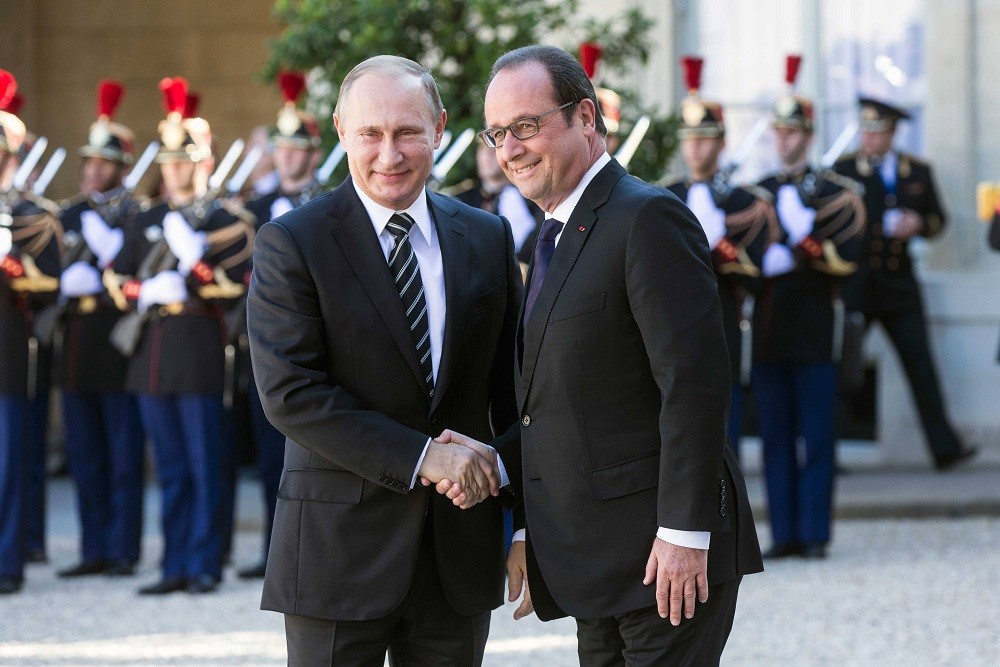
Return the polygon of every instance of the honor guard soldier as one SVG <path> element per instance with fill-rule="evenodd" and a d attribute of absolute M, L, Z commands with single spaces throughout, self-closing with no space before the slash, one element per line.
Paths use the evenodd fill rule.
<path fill-rule="evenodd" d="M 701 223 L 710 246 L 721 299 L 733 379 L 732 396 L 728 426 L 728 435 L 735 448 L 742 428 L 742 404 L 743 386 L 748 383 L 752 358 L 752 319 L 754 302 L 763 280 L 760 269 L 763 256 L 778 228 L 770 193 L 754 186 L 744 188 L 731 185 L 719 167 L 718 158 L 725 145 L 725 130 L 722 105 L 699 98 L 703 60 L 698 57 L 685 57 L 682 61 L 689 96 L 681 103 L 681 124 L 678 130 L 682 157 L 690 172 L 689 178 L 669 185 L 668 189 L 684 201 Z"/>
<path fill-rule="evenodd" d="M 59 328 L 61 347 L 59 362 L 67 462 L 77 490 L 77 503 L 81 528 L 81 563 L 58 573 L 63 578 L 105 573 L 120 576 L 132 575 L 141 553 L 144 442 L 136 397 L 124 390 L 128 359 L 111 345 L 110 333 L 123 314 L 106 289 L 101 274 L 115 262 L 124 245 L 125 231 L 139 212 L 139 207 L 122 181 L 134 158 L 134 135 L 129 128 L 112 121 L 124 92 L 121 83 L 105 80 L 98 85 L 98 118 L 90 127 L 87 143 L 81 149 L 81 198 L 65 209 L 61 217 L 65 233 L 64 269 L 60 281 L 60 301 L 53 328 Z"/>
<path fill-rule="evenodd" d="M 857 183 L 829 171 L 813 171 L 806 162 L 813 136 L 815 110 L 811 101 L 790 91 L 776 103 L 773 125 L 781 171 L 759 183 L 773 195 L 780 226 L 778 240 L 770 246 L 763 257 L 764 288 L 755 310 L 755 357 L 751 383 L 758 407 L 773 545 L 764 557 L 800 555 L 810 558 L 825 558 L 830 531 L 834 470 L 834 416 L 836 372 L 844 313 L 839 291 L 845 278 L 854 272 L 861 254 L 865 220 L 864 208 Z M 789 55 L 785 80 L 792 86 L 802 59 Z M 800 436 L 805 443 L 805 457 L 800 463 L 795 445 Z"/>
<path fill-rule="evenodd" d="M 869 223 L 864 241 L 864 252 L 857 275 L 846 285 L 845 296 L 850 307 L 863 313 L 868 324 L 879 320 L 897 351 L 914 396 L 922 425 L 936 468 L 943 471 L 975 455 L 976 449 L 962 444 L 947 416 L 937 374 L 931 354 L 922 298 L 909 253 L 909 240 L 917 235 L 932 238 L 938 235 L 946 222 L 929 165 L 909 154 L 894 149 L 893 140 L 898 121 L 911 117 L 903 110 L 875 99 L 859 99 L 861 134 L 860 150 L 841 159 L 835 166 L 836 171 L 864 185 L 864 200 Z"/>
<path fill-rule="evenodd" d="M 0 111 L 0 370 L 0 522 L 0 595 L 15 593 L 22 588 L 24 575 L 26 503 L 28 499 L 27 483 L 30 440 L 25 432 L 29 416 L 29 400 L 36 394 L 39 363 L 39 345 L 31 331 L 36 312 L 57 298 L 61 229 L 50 202 L 40 200 L 23 191 L 27 181 L 23 170 L 31 171 L 31 163 L 21 164 L 25 156 L 20 153 L 28 134 L 23 122 L 9 111 Z M 16 82 L 11 74 L 0 69 L 0 109 L 7 107 L 16 90 Z"/>
<path fill-rule="evenodd" d="M 159 126 L 161 148 L 157 157 L 169 199 L 140 214 L 127 235 L 124 250 L 113 266 L 117 273 L 129 276 L 118 295 L 138 308 L 120 321 L 111 334 L 114 345 L 130 355 L 125 388 L 138 395 L 143 426 L 152 441 L 161 489 L 164 544 L 161 581 L 140 590 L 140 594 L 159 595 L 181 590 L 199 594 L 214 591 L 221 578 L 220 480 L 223 397 L 226 362 L 224 346 L 223 306 L 242 294 L 253 238 L 252 222 L 229 213 L 207 186 L 213 165 L 210 127 L 203 118 L 184 117 L 188 98 L 186 81 L 179 78 L 161 80 L 168 116 Z"/>
<path fill-rule="evenodd" d="M 297 102 L 305 88 L 306 83 L 304 74 L 283 71 L 279 76 L 279 84 L 285 103 L 270 134 L 271 155 L 280 183 L 275 191 L 248 203 L 247 207 L 261 225 L 282 215 L 306 203 L 320 194 L 322 186 L 314 176 L 320 156 L 321 136 L 315 116 L 297 108 Z M 240 571 L 238 577 L 247 579 L 264 577 L 279 483 L 284 463 L 284 436 L 270 424 L 263 410 L 251 368 L 245 314 L 239 322 L 238 342 L 240 353 L 240 368 L 246 383 L 253 434 L 257 446 L 258 462 L 265 502 L 263 558 L 258 564 Z"/>

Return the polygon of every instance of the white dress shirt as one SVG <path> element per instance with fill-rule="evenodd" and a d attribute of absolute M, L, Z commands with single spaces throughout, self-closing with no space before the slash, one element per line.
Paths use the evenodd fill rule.
<path fill-rule="evenodd" d="M 408 236 L 416 257 L 426 300 L 433 377 L 436 385 L 441 360 L 446 314 L 446 298 L 442 255 L 436 230 L 428 205 L 426 193 L 419 197 L 404 211 L 397 211 L 379 205 L 353 182 L 354 187 L 371 221 L 387 262 L 396 240 L 386 228 L 391 217 L 397 213 L 406 213 L 415 221 Z M 411 479 L 410 489 L 415 486 L 420 468 L 432 438 L 428 438 Z M 509 485 L 509 479 L 498 454 L 498 463 L 502 486 Z"/>
<path fill-rule="evenodd" d="M 584 175 L 579 184 L 568 197 L 555 207 L 552 212 L 546 212 L 546 218 L 556 218 L 566 224 L 583 195 L 584 191 L 596 175 L 610 162 L 611 158 L 609 154 L 605 152 Z M 702 549 L 709 549 L 711 533 L 707 531 L 689 531 L 673 529 L 659 526 L 656 535 L 662 540 L 679 546 Z M 515 531 L 514 541 L 525 540 L 525 529 Z M 562 230 L 554 241 L 557 247 L 562 235 Z"/>

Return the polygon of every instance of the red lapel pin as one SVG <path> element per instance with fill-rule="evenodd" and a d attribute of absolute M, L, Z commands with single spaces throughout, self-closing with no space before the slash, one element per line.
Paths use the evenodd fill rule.
<path fill-rule="evenodd" d="M 586 231 L 586 227 L 584 226 L 580 226 L 578 229 L 578 231 L 582 232 Z"/>

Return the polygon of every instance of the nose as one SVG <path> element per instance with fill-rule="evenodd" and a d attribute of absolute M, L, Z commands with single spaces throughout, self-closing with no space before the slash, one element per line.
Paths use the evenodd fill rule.
<path fill-rule="evenodd" d="M 402 161 L 402 155 L 398 148 L 394 137 L 390 136 L 386 136 L 380 144 L 378 157 L 381 163 L 386 166 L 393 166 Z"/>
<path fill-rule="evenodd" d="M 513 133 L 508 131 L 504 138 L 503 145 L 498 149 L 500 157 L 505 163 L 519 156 L 525 152 L 522 140 L 518 139 Z"/>

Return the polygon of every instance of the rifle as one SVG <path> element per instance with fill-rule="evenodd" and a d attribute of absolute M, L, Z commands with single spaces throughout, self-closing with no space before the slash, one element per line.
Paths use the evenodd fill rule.
<path fill-rule="evenodd" d="M 803 202 L 809 202 L 816 197 L 822 184 L 828 177 L 834 164 L 847 148 L 859 129 L 859 123 L 855 120 L 848 124 L 821 158 L 816 172 L 808 174 L 802 181 L 799 187 Z"/>
<path fill-rule="evenodd" d="M 130 311 L 118 320 L 110 335 L 111 344 L 124 356 L 131 357 L 137 348 L 146 325 L 159 313 L 158 309 L 150 308 L 143 312 Z M 209 210 L 219 195 L 226 177 L 244 148 L 244 141 L 238 138 L 230 148 L 216 170 L 209 179 L 209 189 L 207 193 L 196 200 L 191 209 L 199 224 L 196 229 L 207 222 Z M 176 268 L 178 260 L 171 252 L 165 238 L 160 238 L 155 242 L 141 262 L 135 277 L 141 282 L 162 272 Z M 105 273 L 105 285 L 115 278 Z"/>
<path fill-rule="evenodd" d="M 42 197 L 48 186 L 65 159 L 66 155 L 66 150 L 60 146 L 52 155 L 32 189 L 32 193 L 37 197 Z"/>
<path fill-rule="evenodd" d="M 35 336 L 43 345 L 48 346 L 53 340 L 68 312 L 71 301 L 65 299 L 61 300 L 39 311 L 35 318 L 33 330 Z M 153 141 L 147 147 L 133 169 L 123 182 L 123 193 L 116 198 L 123 203 L 116 209 L 116 218 L 125 211 L 128 199 L 135 189 L 154 158 L 159 148 L 159 142 Z M 93 262 L 96 256 L 83 238 L 69 252 L 63 263 L 67 267 L 79 261 Z M 36 184 L 34 192 L 40 196 L 43 193 L 38 192 L 38 185 L 43 180 L 41 176 Z"/>
<path fill-rule="evenodd" d="M 432 170 L 430 181 L 436 184 L 443 183 L 447 174 L 456 163 L 475 138 L 475 131 L 470 128 L 466 128 L 450 145 L 448 149 L 437 162 Z"/>
<path fill-rule="evenodd" d="M 709 185 L 716 205 L 721 207 L 732 193 L 730 182 L 733 176 L 740 168 L 769 125 L 768 119 L 761 117 L 751 130 L 732 159 L 721 169 L 715 175 Z"/>
<path fill-rule="evenodd" d="M 643 115 L 638 119 L 628 137 L 622 144 L 614 157 L 626 170 L 630 161 L 635 153 L 648 130 L 651 121 L 649 115 Z"/>

